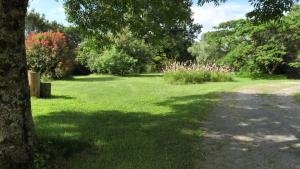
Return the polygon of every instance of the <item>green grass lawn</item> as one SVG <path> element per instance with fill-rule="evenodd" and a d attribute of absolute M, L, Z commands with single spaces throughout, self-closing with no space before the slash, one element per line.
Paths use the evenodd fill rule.
<path fill-rule="evenodd" d="M 295 100 L 300 103 L 300 93 L 299 93 L 295 95 Z"/>
<path fill-rule="evenodd" d="M 260 80 L 238 79 L 234 82 L 208 83 L 196 85 L 172 85 L 165 82 L 161 75 L 143 75 L 132 77 L 118 77 L 106 75 L 96 75 L 77 77 L 72 80 L 55 81 L 52 83 L 53 95 L 52 99 L 32 99 L 33 114 L 39 139 L 48 145 L 55 157 L 51 163 L 65 169 L 189 169 L 193 169 L 194 160 L 202 157 L 199 150 L 202 132 L 201 124 L 211 108 L 218 100 L 218 96 L 223 92 L 228 92 L 239 86 L 260 83 L 268 83 L 273 81 Z"/>

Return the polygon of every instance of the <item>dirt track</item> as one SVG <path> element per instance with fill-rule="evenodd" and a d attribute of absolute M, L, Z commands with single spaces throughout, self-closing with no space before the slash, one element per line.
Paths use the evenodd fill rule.
<path fill-rule="evenodd" d="M 257 85 L 244 88 L 232 93 L 225 94 L 218 105 L 214 109 L 212 115 L 204 125 L 206 129 L 206 133 L 203 138 L 201 147 L 204 157 L 197 162 L 200 168 L 207 169 L 300 169 L 300 106 L 293 100 L 292 93 L 300 91 L 300 83 L 287 83 L 282 83 L 267 85 Z"/>

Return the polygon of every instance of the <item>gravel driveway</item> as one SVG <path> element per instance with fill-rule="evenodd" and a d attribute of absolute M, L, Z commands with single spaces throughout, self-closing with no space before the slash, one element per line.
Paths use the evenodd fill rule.
<path fill-rule="evenodd" d="M 261 85 L 253 86 L 241 89 L 236 92 L 225 94 L 220 102 L 213 110 L 213 114 L 204 125 L 206 130 L 206 133 L 202 141 L 201 151 L 203 152 L 202 157 L 197 163 L 203 169 L 300 169 L 300 106 L 293 100 L 292 93 L 300 91 L 300 83 L 296 82 L 281 82 L 277 84 Z"/>

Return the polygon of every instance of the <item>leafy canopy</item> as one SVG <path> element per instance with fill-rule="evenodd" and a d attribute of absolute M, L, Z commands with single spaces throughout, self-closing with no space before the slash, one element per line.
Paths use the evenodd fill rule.
<path fill-rule="evenodd" d="M 74 0 L 64 0 L 64 3 L 69 22 L 74 23 L 80 27 L 82 31 L 88 35 L 99 36 L 102 38 L 108 33 L 112 33 L 114 34 L 120 32 L 123 28 L 128 27 L 133 32 L 146 39 L 158 38 L 159 36 L 164 34 L 164 30 L 170 29 L 179 23 L 181 24 L 188 23 L 192 23 L 191 12 L 190 6 L 193 4 L 190 0 L 162 0 L 158 1 L 140 0 L 80 0 L 82 1 Z"/>
<path fill-rule="evenodd" d="M 256 19 L 254 20 L 259 21 L 268 21 L 271 19 L 278 19 L 283 16 L 283 14 L 291 9 L 293 5 L 297 2 L 299 2 L 299 0 L 249 0 L 250 3 L 254 8 L 255 9 L 246 15 L 250 18 Z M 198 3 L 200 5 L 205 5 L 203 4 L 208 3 L 212 2 L 216 4 L 214 5 L 218 5 L 227 1 L 228 0 L 199 0 Z"/>
<path fill-rule="evenodd" d="M 33 10 L 32 10 L 28 12 L 25 18 L 25 31 L 27 35 L 31 33 L 32 32 L 39 33 L 41 32 L 54 31 L 56 32 L 61 30 L 65 27 L 55 21 L 50 21 L 46 19 L 44 15 L 37 12 Z"/>
<path fill-rule="evenodd" d="M 191 8 L 192 4 L 192 0 L 162 0 L 158 1 L 140 0 L 115 0 L 111 1 L 103 0 L 65 0 L 64 4 L 69 21 L 75 24 L 79 28 L 81 33 L 88 39 L 96 39 L 104 46 L 111 45 L 110 36 L 119 34 L 125 28 L 129 30 L 136 38 L 144 40 L 146 44 L 153 46 L 169 59 L 180 60 L 190 60 L 191 56 L 186 49 L 190 46 L 201 31 L 201 25 L 195 24 L 193 20 Z"/>
<path fill-rule="evenodd" d="M 117 33 L 125 27 L 129 27 L 130 30 L 145 38 L 161 37 L 159 36 L 164 34 L 164 30 L 171 29 L 175 25 L 187 23 L 191 23 L 192 21 L 190 8 L 192 4 L 192 0 L 161 0 L 157 1 L 141 0 L 67 0 L 63 0 L 67 15 L 69 21 L 78 25 L 81 30 L 89 35 L 98 36 L 102 37 L 108 33 Z M 248 16 L 257 20 L 263 21 L 271 19 L 277 19 L 284 15 L 282 13 L 289 11 L 294 3 L 300 0 L 249 0 L 250 4 L 254 6 L 254 10 L 248 14 Z M 198 5 L 203 5 L 212 2 L 218 5 L 227 1 L 228 0 L 198 0 Z M 192 26 L 189 24 L 185 24 L 188 27 Z"/>
<path fill-rule="evenodd" d="M 300 5 L 295 5 L 291 11 L 277 21 L 271 21 L 264 23 L 254 23 L 250 20 L 243 19 L 224 22 L 217 26 L 213 32 L 209 32 L 204 34 L 200 42 L 194 44 L 189 50 L 197 59 L 201 64 L 216 63 L 228 66 L 237 71 L 249 71 L 252 73 L 267 73 L 272 74 L 276 72 L 281 73 L 286 73 L 297 66 L 299 62 L 300 40 Z"/>

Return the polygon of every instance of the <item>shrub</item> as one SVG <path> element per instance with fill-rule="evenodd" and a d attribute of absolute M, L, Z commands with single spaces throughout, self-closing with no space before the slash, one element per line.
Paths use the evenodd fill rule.
<path fill-rule="evenodd" d="M 123 76 L 134 72 L 137 60 L 133 58 L 122 52 L 120 52 L 115 48 L 113 46 L 113 48 L 106 50 L 99 56 L 98 54 L 94 53 L 90 53 L 90 57 L 87 64 L 91 70 L 92 71 L 100 73 L 110 73 L 115 75 L 119 75 Z"/>
<path fill-rule="evenodd" d="M 147 67 L 148 65 L 153 63 L 156 55 L 156 49 L 150 45 L 145 42 L 145 40 L 135 37 L 132 32 L 130 32 L 126 27 L 124 30 L 112 39 L 114 45 L 117 49 L 117 50 L 122 52 L 135 59 L 136 61 L 136 65 L 134 69 L 135 74 L 136 73 L 141 73 L 147 71 Z"/>
<path fill-rule="evenodd" d="M 196 64 L 191 62 L 186 62 L 182 63 L 178 62 L 173 62 L 168 64 L 163 71 L 165 72 L 169 72 L 186 71 L 199 71 L 204 72 L 202 71 L 213 72 L 231 72 L 232 70 L 230 68 L 223 66 L 211 65 L 207 64 L 207 65 Z"/>
<path fill-rule="evenodd" d="M 196 84 L 206 82 L 220 82 L 233 81 L 233 78 L 231 74 L 229 73 L 216 72 L 198 71 L 178 71 L 174 72 L 166 72 L 164 76 L 165 80 L 173 84 Z"/>
<path fill-rule="evenodd" d="M 298 57 L 297 60 L 294 62 L 288 64 L 289 68 L 287 72 L 289 78 L 300 79 L 300 61 Z"/>
<path fill-rule="evenodd" d="M 102 54 L 115 47 L 118 52 L 130 57 L 130 60 L 135 60 L 134 66 L 131 72 L 140 73 L 150 71 L 155 71 L 160 68 L 155 66 L 162 62 L 162 59 L 157 59 L 157 50 L 149 44 L 148 44 L 142 39 L 134 36 L 128 29 L 124 29 L 122 32 L 115 35 L 114 36 L 110 35 L 106 38 L 110 39 L 105 44 L 99 43 L 98 39 L 90 38 L 84 40 L 80 45 L 79 51 L 76 60 L 77 62 L 86 67 L 92 71 L 98 71 L 103 68 L 96 68 L 94 64 L 90 64 L 96 60 L 99 61 L 102 59 L 95 57 L 101 57 L 106 54 Z M 102 65 L 99 62 L 98 65 Z"/>
<path fill-rule="evenodd" d="M 45 32 L 43 33 L 31 33 L 26 39 L 26 47 L 27 63 L 30 70 L 49 76 L 52 78 L 61 78 L 67 76 L 72 71 L 74 60 L 69 50 L 63 33 L 55 32 Z"/>
<path fill-rule="evenodd" d="M 224 67 L 218 67 L 214 65 L 206 66 L 199 65 L 190 63 L 173 63 L 166 67 L 164 76 L 165 80 L 171 83 L 176 84 L 194 84 L 206 82 L 218 82 L 233 81 L 233 78 L 231 74 L 229 69 Z"/>

